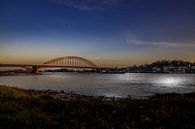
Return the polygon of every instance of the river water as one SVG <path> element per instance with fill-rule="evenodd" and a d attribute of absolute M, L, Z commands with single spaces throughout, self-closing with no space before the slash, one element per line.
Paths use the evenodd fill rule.
<path fill-rule="evenodd" d="M 27 89 L 47 90 L 47 89 L 59 91 L 63 90 L 66 92 L 72 92 L 85 95 L 99 96 L 116 97 L 128 97 L 129 94 L 134 98 L 142 98 L 158 93 L 172 93 L 170 92 L 180 93 L 195 92 L 195 74 L 160 74 L 138 73 L 114 74 L 110 74 L 88 73 L 45 73 L 42 75 L 26 75 L 10 76 L 6 76 L 0 77 L 0 85 L 15 86 Z"/>

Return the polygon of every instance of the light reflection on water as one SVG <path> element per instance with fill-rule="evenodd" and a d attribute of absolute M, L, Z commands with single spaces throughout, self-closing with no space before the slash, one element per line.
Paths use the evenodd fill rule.
<path fill-rule="evenodd" d="M 118 97 L 126 97 L 129 95 L 136 98 L 142 98 L 151 95 L 155 93 L 167 93 L 174 92 L 178 93 L 191 92 L 195 91 L 195 74 L 152 74 L 138 73 L 116 74 L 99 74 L 93 73 L 89 74 L 75 73 L 46 73 L 43 75 L 39 75 L 17 76 L 12 76 L 0 77 L 0 84 L 3 84 L 12 86 L 16 86 L 28 89 L 41 89 L 48 90 L 46 89 L 55 90 L 63 90 L 69 92 L 71 91 L 74 92 L 87 95 L 99 96 Z"/>
<path fill-rule="evenodd" d="M 162 78 L 161 78 L 158 80 L 159 84 L 164 85 L 162 86 L 173 87 L 181 87 L 185 84 L 185 80 L 187 79 L 183 79 L 179 77 L 164 77 Z"/>

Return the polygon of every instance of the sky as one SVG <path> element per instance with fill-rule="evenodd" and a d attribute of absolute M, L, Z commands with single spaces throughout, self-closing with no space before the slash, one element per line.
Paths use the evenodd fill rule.
<path fill-rule="evenodd" d="M 54 58 L 65 56 L 80 56 L 90 60 L 98 65 L 105 66 L 125 66 L 148 63 L 158 60 L 167 59 L 179 59 L 195 62 L 195 0 L 0 0 L 0 63 L 15 63 L 40 64 Z"/>

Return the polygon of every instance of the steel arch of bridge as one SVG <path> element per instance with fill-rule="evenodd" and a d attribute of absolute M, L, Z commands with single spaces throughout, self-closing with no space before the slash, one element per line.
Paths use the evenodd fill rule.
<path fill-rule="evenodd" d="M 44 63 L 44 65 L 48 65 L 59 66 L 72 67 L 76 68 L 76 67 L 80 68 L 78 67 L 83 67 L 84 69 L 84 67 L 88 68 L 92 67 L 90 68 L 97 68 L 97 65 L 95 64 L 91 61 L 81 57 L 73 56 L 69 56 L 65 57 L 61 57 L 50 60 Z"/>

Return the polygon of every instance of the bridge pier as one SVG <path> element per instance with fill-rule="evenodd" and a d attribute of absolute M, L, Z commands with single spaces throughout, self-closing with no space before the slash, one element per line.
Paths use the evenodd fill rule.
<path fill-rule="evenodd" d="M 101 69 L 99 68 L 95 68 L 97 71 L 97 73 L 101 73 Z"/>
<path fill-rule="evenodd" d="M 36 64 L 35 66 L 32 66 L 32 73 L 39 73 L 39 68 Z"/>

